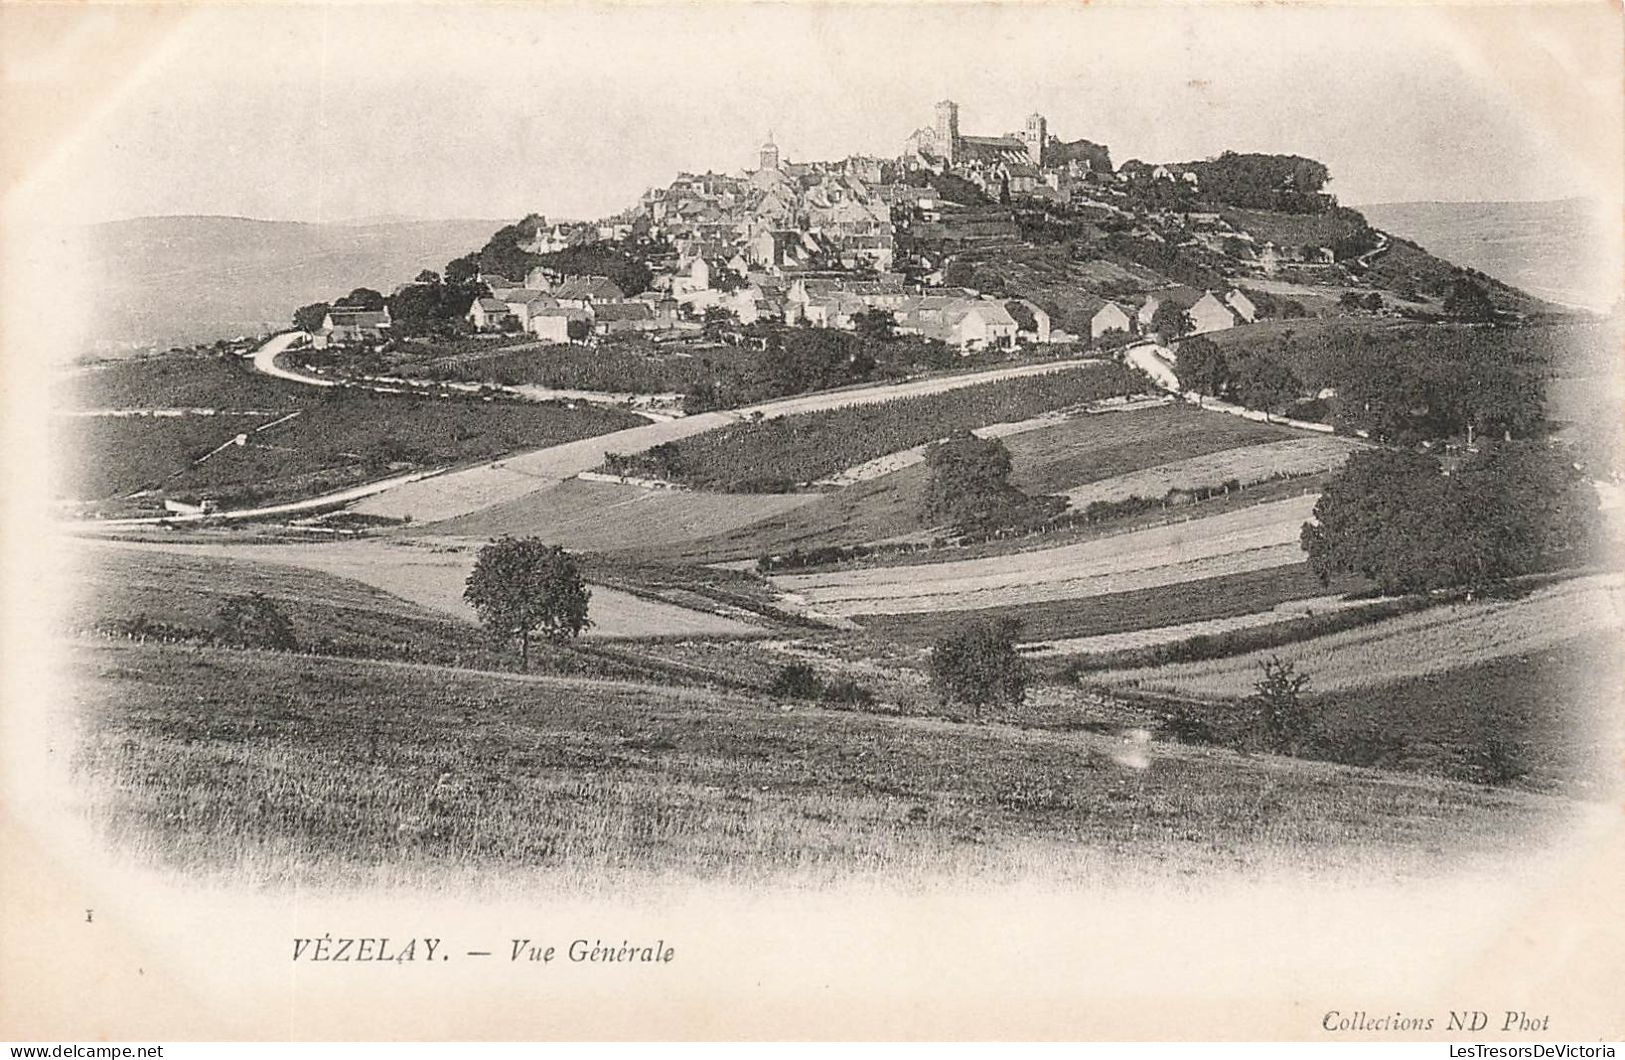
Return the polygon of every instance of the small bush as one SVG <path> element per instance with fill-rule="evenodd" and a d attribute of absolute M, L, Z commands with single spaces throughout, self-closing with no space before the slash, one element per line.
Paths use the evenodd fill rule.
<path fill-rule="evenodd" d="M 1021 624 L 1018 619 L 1002 618 L 966 623 L 955 632 L 937 641 L 932 650 L 930 665 L 932 685 L 944 706 L 961 705 L 976 709 L 1000 705 L 1018 706 L 1024 698 L 1027 677 L 1026 662 L 1016 650 L 1015 643 Z"/>
<path fill-rule="evenodd" d="M 801 662 L 794 662 L 782 666 L 767 690 L 773 695 L 801 699 L 814 699 L 819 698 L 823 685 L 817 674 L 809 664 Z"/>
<path fill-rule="evenodd" d="M 287 651 L 297 650 L 298 643 L 291 620 L 275 601 L 256 591 L 246 595 L 233 596 L 222 605 L 218 613 L 216 635 L 218 642 L 229 646 Z"/>

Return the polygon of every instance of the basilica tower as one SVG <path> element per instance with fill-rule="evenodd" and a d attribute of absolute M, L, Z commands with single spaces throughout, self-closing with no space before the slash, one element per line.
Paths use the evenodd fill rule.
<path fill-rule="evenodd" d="M 938 152 L 950 165 L 957 161 L 959 135 L 958 108 L 956 102 L 945 100 L 936 105 L 935 141 Z"/>

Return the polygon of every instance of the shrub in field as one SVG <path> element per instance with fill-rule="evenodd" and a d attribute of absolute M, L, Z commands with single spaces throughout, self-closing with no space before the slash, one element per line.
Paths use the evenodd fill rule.
<path fill-rule="evenodd" d="M 1271 748 L 1282 753 L 1295 754 L 1303 745 L 1309 734 L 1311 717 L 1304 699 L 1304 692 L 1310 682 L 1310 675 L 1298 673 L 1293 662 L 1274 656 L 1261 664 L 1262 675 L 1256 684 L 1252 704 L 1256 711 L 1261 734 Z"/>
<path fill-rule="evenodd" d="M 592 624 L 587 614 L 590 595 L 573 556 L 558 546 L 546 544 L 538 538 L 503 538 L 481 548 L 466 584 L 464 596 L 493 635 L 519 637 L 523 664 L 528 670 L 531 636 L 539 634 L 552 643 L 563 643 L 579 635 Z"/>
<path fill-rule="evenodd" d="M 259 592 L 230 597 L 221 607 L 217 615 L 217 639 L 219 643 L 234 646 L 289 651 L 297 649 L 298 643 L 291 620 L 276 602 Z"/>
<path fill-rule="evenodd" d="M 1016 618 L 997 618 L 970 622 L 933 644 L 930 663 L 931 684 L 940 701 L 946 706 L 961 705 L 976 710 L 999 705 L 1016 706 L 1022 702 L 1026 687 L 1026 662 L 1017 651 L 1015 644 L 1022 623 Z"/>
<path fill-rule="evenodd" d="M 1517 743 L 1497 733 L 1492 732 L 1485 735 L 1469 754 L 1469 766 L 1480 781 L 1493 786 L 1502 786 L 1514 783 L 1526 777 L 1529 771 L 1524 764 L 1523 753 Z"/>
<path fill-rule="evenodd" d="M 768 689 L 770 694 L 782 697 L 820 701 L 831 705 L 853 707 L 866 707 L 876 702 L 873 693 L 850 679 L 840 678 L 823 680 L 810 664 L 794 661 L 781 667 Z"/>
<path fill-rule="evenodd" d="M 1009 482 L 1012 467 L 1009 451 L 1000 439 L 981 439 L 966 429 L 929 448 L 924 456 L 928 477 L 921 499 L 920 518 L 927 525 L 950 524 L 962 531 L 986 530 L 1054 516 L 1065 503 L 1058 498 L 1033 498 Z"/>
<path fill-rule="evenodd" d="M 808 663 L 794 662 L 785 665 L 778 671 L 768 690 L 772 695 L 808 699 L 817 698 L 822 689 L 822 683 L 813 668 Z"/>

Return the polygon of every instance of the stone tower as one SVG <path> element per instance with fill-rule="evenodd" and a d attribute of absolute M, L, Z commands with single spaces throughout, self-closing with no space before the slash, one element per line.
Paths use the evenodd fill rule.
<path fill-rule="evenodd" d="M 1047 140 L 1047 122 L 1043 116 L 1035 112 L 1027 117 L 1022 139 L 1026 145 L 1030 161 L 1034 166 L 1043 166 L 1043 153 Z"/>
<path fill-rule="evenodd" d="M 779 150 L 774 141 L 771 130 L 767 139 L 760 149 L 760 169 L 767 170 L 778 170 L 780 166 L 780 157 Z"/>
<path fill-rule="evenodd" d="M 957 161 L 959 135 L 958 114 L 958 106 L 954 101 L 944 100 L 936 105 L 935 139 L 938 152 L 950 165 Z"/>

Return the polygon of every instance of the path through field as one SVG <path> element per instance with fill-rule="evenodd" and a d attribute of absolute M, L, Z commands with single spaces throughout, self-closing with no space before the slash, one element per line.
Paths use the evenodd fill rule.
<path fill-rule="evenodd" d="M 1219 514 L 1058 547 L 970 560 L 780 576 L 771 579 L 791 604 L 816 614 L 844 617 L 869 614 L 900 614 L 969 609 L 1080 598 L 1292 564 L 1301 561 L 1300 532 L 1319 497 L 1315 493 Z"/>

